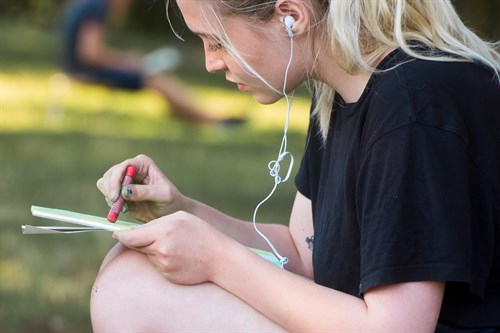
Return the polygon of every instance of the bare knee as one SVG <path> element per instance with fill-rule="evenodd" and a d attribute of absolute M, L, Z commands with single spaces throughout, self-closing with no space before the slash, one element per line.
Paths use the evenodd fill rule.
<path fill-rule="evenodd" d="M 137 316 L 137 308 L 147 298 L 147 294 L 143 292 L 151 278 L 156 272 L 144 255 L 138 252 L 121 247 L 115 247 L 104 260 L 99 273 L 92 289 L 91 302 L 91 314 L 92 324 L 95 332 L 107 331 L 108 332 L 131 332 L 140 330 L 142 314 Z M 138 281 L 144 277 L 144 283 Z"/>
<path fill-rule="evenodd" d="M 211 283 L 189 286 L 177 285 L 169 282 L 154 268 L 145 255 L 129 249 L 121 249 L 117 255 L 110 257 L 108 262 L 102 268 L 95 282 L 91 299 L 91 315 L 94 332 L 135 332 L 222 331 L 282 331 L 281 328 L 233 295 Z"/>
<path fill-rule="evenodd" d="M 122 253 L 128 249 L 120 243 L 117 243 L 107 254 L 103 260 L 100 267 L 99 272 L 103 270 L 107 265 L 109 263 L 115 258 Z"/>

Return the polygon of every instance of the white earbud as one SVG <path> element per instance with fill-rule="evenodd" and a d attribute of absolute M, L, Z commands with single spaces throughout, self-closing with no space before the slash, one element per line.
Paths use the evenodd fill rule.
<path fill-rule="evenodd" d="M 285 16 L 284 20 L 283 21 L 287 32 L 290 38 L 291 38 L 294 36 L 292 28 L 296 21 L 295 20 L 292 16 Z"/>

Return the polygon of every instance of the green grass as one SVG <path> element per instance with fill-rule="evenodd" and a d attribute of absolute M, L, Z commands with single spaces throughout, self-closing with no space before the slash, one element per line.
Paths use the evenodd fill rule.
<path fill-rule="evenodd" d="M 270 134 L 265 136 L 269 141 L 246 145 L 224 142 L 216 144 L 182 140 L 118 138 L 94 136 L 83 134 L 12 133 L 1 135 L 0 151 L 2 156 L 0 197 L 1 245 L 0 293 L 2 308 L 0 315 L 3 332 L 37 332 L 49 330 L 54 320 L 64 326 L 64 332 L 88 332 L 88 297 L 90 288 L 101 260 L 113 243 L 108 233 L 97 233 L 73 235 L 21 235 L 21 224 L 40 224 L 48 222 L 30 216 L 30 204 L 67 209 L 104 216 L 108 208 L 95 187 L 95 182 L 109 166 L 128 157 L 144 152 L 154 158 L 167 174 L 183 192 L 241 218 L 250 219 L 254 205 L 271 189 L 272 181 L 266 174 L 265 164 L 268 158 L 272 157 L 278 136 Z M 294 193 L 292 184 L 286 184 L 278 192 L 275 198 L 261 210 L 260 221 L 286 222 Z"/>
<path fill-rule="evenodd" d="M 188 125 L 169 117 L 169 106 L 152 92 L 130 93 L 72 82 L 67 85 L 54 79 L 53 75 L 58 72 L 52 60 L 51 48 L 54 44 L 49 27 L 39 26 L 21 20 L 3 19 L 0 23 L 2 46 L 0 53 L 1 104 L 0 109 L 0 332 L 90 332 L 89 307 L 90 289 L 102 259 L 114 243 L 108 232 L 71 235 L 21 235 L 21 225 L 51 223 L 31 216 L 30 205 L 37 205 L 72 210 L 88 214 L 105 215 L 109 209 L 95 186 L 96 180 L 113 164 L 141 153 L 151 156 L 183 193 L 235 216 L 249 220 L 257 203 L 269 193 L 274 183 L 267 171 L 268 160 L 275 159 L 280 145 L 286 105 L 260 106 L 247 95 L 243 95 L 202 73 L 203 62 L 198 63 L 200 74 L 180 70 L 178 74 L 191 84 L 198 102 L 217 115 L 248 115 L 249 123 L 240 129 Z M 259 221 L 287 223 L 295 190 L 291 181 L 280 187 L 275 195 L 260 211 Z M 295 172 L 298 168 L 308 116 L 308 100 L 302 95 L 294 103 L 289 139 L 289 148 L 296 157 Z M 196 48 L 189 55 L 195 60 Z"/>
<path fill-rule="evenodd" d="M 183 193 L 243 219 L 250 219 L 256 204 L 269 193 L 274 181 L 268 175 L 267 164 L 278 152 L 285 115 L 285 105 L 259 106 L 249 96 L 238 93 L 224 81 L 224 76 L 204 73 L 204 63 L 199 44 L 180 43 L 164 36 L 168 31 L 146 36 L 130 31 L 112 36 L 113 45 L 151 50 L 167 42 L 174 43 L 186 56 L 177 74 L 193 89 L 195 102 L 217 115 L 247 115 L 250 121 L 244 128 L 231 130 L 213 127 L 192 127 L 169 117 L 169 106 L 152 92 L 130 93 L 112 90 L 71 81 L 67 84 L 57 79 L 54 31 L 55 22 L 50 13 L 41 13 L 42 19 L 16 17 L 8 12 L 0 15 L 0 333 L 90 332 L 89 303 L 90 289 L 102 259 L 114 242 L 108 233 L 25 236 L 21 235 L 21 224 L 51 223 L 31 216 L 30 205 L 36 205 L 67 209 L 89 214 L 106 215 L 108 208 L 95 186 L 96 180 L 112 165 L 142 152 L 152 157 Z M 302 91 L 294 103 L 289 135 L 289 149 L 296 157 L 295 174 L 304 143 L 304 135 L 308 120 L 308 96 Z M 260 221 L 287 223 L 295 190 L 292 181 L 278 188 L 274 197 L 262 208 L 258 217 Z"/>

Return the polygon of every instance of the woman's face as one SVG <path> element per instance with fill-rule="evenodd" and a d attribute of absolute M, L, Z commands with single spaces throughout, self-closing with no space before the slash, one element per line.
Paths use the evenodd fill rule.
<path fill-rule="evenodd" d="M 290 56 L 290 39 L 282 23 L 277 19 L 273 19 L 260 25 L 259 29 L 252 28 L 239 17 L 221 17 L 226 32 L 233 45 L 247 63 L 273 87 L 278 91 L 282 93 L 285 72 Z M 202 39 L 204 46 L 206 67 L 208 72 L 224 71 L 228 81 L 236 84 L 240 91 L 252 93 L 255 100 L 263 104 L 272 104 L 281 98 L 283 94 L 275 92 L 261 80 L 250 73 L 245 68 L 232 54 L 223 48 L 219 48 L 219 42 L 203 16 L 199 4 L 196 3 L 201 0 L 177 0 L 178 5 L 189 28 Z M 287 84 L 287 92 L 293 89 L 303 82 L 303 76 L 294 63 L 288 75 Z"/>

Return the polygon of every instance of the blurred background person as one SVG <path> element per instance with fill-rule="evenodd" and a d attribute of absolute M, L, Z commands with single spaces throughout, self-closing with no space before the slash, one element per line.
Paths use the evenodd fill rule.
<path fill-rule="evenodd" d="M 65 73 L 78 80 L 85 82 L 134 91 L 144 89 L 152 89 L 160 93 L 170 105 L 174 116 L 193 123 L 234 124 L 242 123 L 244 119 L 236 118 L 220 119 L 201 109 L 192 102 L 192 95 L 188 88 L 178 79 L 165 73 L 172 70 L 179 65 L 180 53 L 174 48 L 164 47 L 146 55 L 136 52 L 124 52 L 113 49 L 106 43 L 106 33 L 110 25 L 123 21 L 133 4 L 134 0 L 72 0 L 67 5 L 63 13 L 60 30 L 61 40 L 60 51 L 61 65 Z"/>

